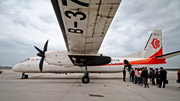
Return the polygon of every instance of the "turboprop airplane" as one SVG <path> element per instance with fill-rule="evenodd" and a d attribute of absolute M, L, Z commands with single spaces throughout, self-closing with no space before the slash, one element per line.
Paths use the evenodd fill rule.
<path fill-rule="evenodd" d="M 40 57 L 32 57 L 25 60 L 15 65 L 12 70 L 16 72 L 22 72 L 22 78 L 28 78 L 28 75 L 24 73 L 79 73 L 84 72 L 84 76 L 82 78 L 82 83 L 89 83 L 90 79 L 89 77 L 89 73 L 113 73 L 122 72 L 124 65 L 124 59 L 128 60 L 131 65 L 135 67 L 141 67 L 154 65 L 161 64 L 166 64 L 166 59 L 180 54 L 180 50 L 175 52 L 163 55 L 162 40 L 162 31 L 158 29 L 154 29 L 143 51 L 129 55 L 118 58 L 112 58 L 103 54 L 98 53 L 99 49 L 109 27 L 112 20 L 121 1 L 122 0 L 103 0 L 105 1 L 97 0 L 91 0 L 84 2 L 77 0 L 51 0 L 57 18 L 65 41 L 67 50 L 59 50 L 47 51 L 48 42 L 49 40 L 45 43 L 43 51 L 41 50 L 35 46 L 35 47 L 39 53 L 37 55 Z"/>

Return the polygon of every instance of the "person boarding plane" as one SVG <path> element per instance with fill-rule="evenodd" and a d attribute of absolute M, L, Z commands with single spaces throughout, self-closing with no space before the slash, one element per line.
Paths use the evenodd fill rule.
<path fill-rule="evenodd" d="M 44 49 L 42 50 L 35 46 L 35 47 L 39 53 L 37 55 L 40 57 L 32 57 L 25 60 L 21 62 L 16 64 L 12 69 L 13 71 L 18 72 L 22 72 L 22 78 L 28 78 L 28 75 L 24 73 L 80 73 L 83 71 L 84 75 L 82 78 L 82 83 L 89 83 L 90 79 L 89 77 L 89 73 L 113 73 L 122 72 L 124 67 L 124 63 L 123 62 L 125 59 L 128 60 L 130 65 L 140 67 L 166 63 L 166 59 L 180 54 L 180 50 L 175 52 L 163 55 L 162 38 L 162 31 L 159 29 L 154 29 L 143 51 L 118 58 L 112 58 L 103 54 L 98 53 L 99 49 L 109 27 L 119 5 L 122 0 L 102 0 L 104 1 L 98 0 L 91 0 L 84 2 L 77 0 L 51 0 L 58 21 L 65 41 L 67 50 L 59 50 L 47 51 L 48 41 L 44 44 Z"/>

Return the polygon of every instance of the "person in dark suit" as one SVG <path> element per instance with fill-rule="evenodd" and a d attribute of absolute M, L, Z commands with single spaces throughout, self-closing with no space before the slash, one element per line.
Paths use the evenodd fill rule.
<path fill-rule="evenodd" d="M 156 70 L 155 75 L 156 79 L 156 83 L 159 87 L 159 73 L 158 68 L 154 69 Z"/>
<path fill-rule="evenodd" d="M 125 79 L 126 75 L 126 71 L 124 67 L 123 72 L 123 79 L 124 83 L 126 80 Z"/>
<path fill-rule="evenodd" d="M 155 85 L 155 81 L 154 80 L 155 76 L 155 72 L 152 68 L 150 73 L 152 84 L 153 85 Z"/>
<path fill-rule="evenodd" d="M 141 76 L 143 80 L 144 87 L 146 88 L 146 85 L 149 89 L 149 86 L 147 82 L 147 78 L 148 72 L 143 66 Z"/>
<path fill-rule="evenodd" d="M 133 68 L 131 68 L 130 73 L 130 81 L 134 82 L 132 81 L 134 81 L 134 72 Z"/>
<path fill-rule="evenodd" d="M 160 74 L 159 86 L 158 86 L 160 89 L 163 81 L 163 88 L 165 88 L 167 76 L 167 71 L 162 68 L 164 67 L 160 67 L 160 69 L 159 76 Z"/>

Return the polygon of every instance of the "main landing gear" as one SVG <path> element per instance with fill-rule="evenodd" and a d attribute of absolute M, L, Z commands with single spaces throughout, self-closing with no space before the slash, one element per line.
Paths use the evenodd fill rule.
<path fill-rule="evenodd" d="M 22 74 L 22 78 L 20 79 L 28 79 L 28 75 L 27 74 L 26 75 L 24 71 Z"/>
<path fill-rule="evenodd" d="M 82 79 L 82 82 L 85 83 L 89 83 L 90 79 L 89 77 L 89 73 L 87 71 L 87 66 L 85 66 L 85 70 L 84 72 L 81 66 L 81 68 L 84 73 L 84 75 Z"/>

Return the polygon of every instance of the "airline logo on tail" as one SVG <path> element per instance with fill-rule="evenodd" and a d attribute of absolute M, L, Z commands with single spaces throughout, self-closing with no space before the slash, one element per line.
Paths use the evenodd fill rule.
<path fill-rule="evenodd" d="M 160 41 L 158 39 L 154 38 L 151 43 L 154 48 L 156 49 L 160 47 Z"/>

